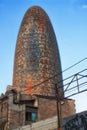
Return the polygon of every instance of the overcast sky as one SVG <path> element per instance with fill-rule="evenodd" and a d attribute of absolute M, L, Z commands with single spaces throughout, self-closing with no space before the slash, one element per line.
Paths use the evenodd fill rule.
<path fill-rule="evenodd" d="M 0 0 L 0 93 L 5 93 L 7 85 L 12 85 L 13 71 L 14 56 L 16 43 L 18 33 L 21 22 L 25 13 L 29 7 L 36 5 L 40 6 L 46 11 L 49 16 L 53 26 L 56 36 L 58 43 L 60 54 L 62 67 L 62 71 L 79 61 L 86 57 L 87 57 L 87 0 Z M 76 101 L 76 106 L 77 112 L 81 111 L 86 110 L 87 106 L 87 101 L 86 103 L 87 96 L 87 92 L 80 95 L 73 97 Z M 78 65 L 67 71 L 63 74 L 63 78 L 65 78 L 86 68 L 87 68 L 87 60 L 85 60 Z"/>

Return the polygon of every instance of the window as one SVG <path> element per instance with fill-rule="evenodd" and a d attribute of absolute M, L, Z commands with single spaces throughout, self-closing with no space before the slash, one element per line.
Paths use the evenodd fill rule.
<path fill-rule="evenodd" d="M 30 107 L 26 107 L 26 116 L 25 114 L 26 118 L 26 122 L 35 122 L 37 119 L 37 108 Z"/>

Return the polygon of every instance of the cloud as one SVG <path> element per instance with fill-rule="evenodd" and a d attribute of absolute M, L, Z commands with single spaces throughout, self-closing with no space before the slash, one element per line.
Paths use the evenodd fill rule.
<path fill-rule="evenodd" d="M 83 9 L 87 9 L 87 5 L 83 5 L 82 7 Z"/>

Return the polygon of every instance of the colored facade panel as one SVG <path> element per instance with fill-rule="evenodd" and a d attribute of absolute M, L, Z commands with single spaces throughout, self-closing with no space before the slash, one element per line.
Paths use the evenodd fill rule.
<path fill-rule="evenodd" d="M 55 83 L 62 81 L 61 69 L 59 51 L 57 45 L 57 43 L 53 28 L 51 24 L 50 20 L 48 16 L 44 11 L 44 10 L 39 7 L 35 6 L 33 7 L 31 7 L 26 13 L 21 24 L 17 40 L 16 47 L 15 57 L 14 66 L 13 83 L 13 87 L 17 89 L 17 91 L 22 91 L 26 93 L 32 94 L 49 95 L 54 95 L 55 91 L 54 89 Z M 62 82 L 58 84 L 58 87 L 62 88 L 59 90 L 61 91 L 62 89 L 63 92 L 63 87 Z M 53 76 L 56 75 L 57 73 L 57 76 Z"/>

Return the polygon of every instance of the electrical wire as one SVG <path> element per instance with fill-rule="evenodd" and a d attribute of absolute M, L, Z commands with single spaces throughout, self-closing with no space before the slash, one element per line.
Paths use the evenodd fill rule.
<path fill-rule="evenodd" d="M 51 77 L 46 80 L 45 80 L 38 84 L 31 86 L 31 88 L 34 88 L 38 86 L 39 86 L 45 82 L 46 82 L 51 79 L 52 79 L 57 76 L 72 68 L 77 65 L 86 60 L 87 60 L 87 57 L 86 57 L 81 60 L 77 62 L 71 66 L 65 69 L 59 73 L 58 73 Z M 23 92 L 29 90 L 30 88 L 25 88 L 27 89 L 20 91 Z M 62 79 L 62 81 L 63 81 L 63 80 Z"/>

